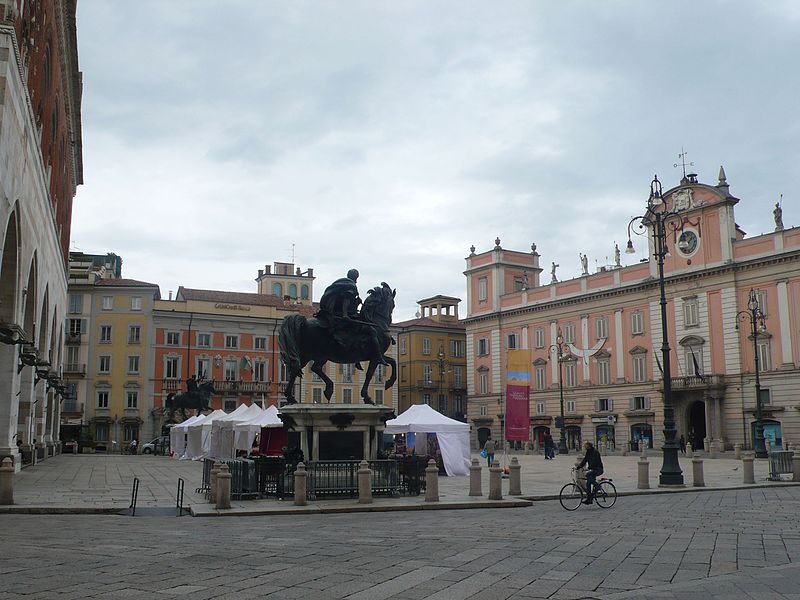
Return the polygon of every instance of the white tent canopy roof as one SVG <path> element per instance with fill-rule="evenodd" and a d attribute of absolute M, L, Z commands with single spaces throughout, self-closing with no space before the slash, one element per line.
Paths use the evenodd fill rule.
<path fill-rule="evenodd" d="M 205 418 L 205 415 L 196 415 L 191 417 L 180 423 L 173 426 L 172 429 L 186 429 L 190 425 L 196 422 Z"/>
<path fill-rule="evenodd" d="M 221 410 L 217 409 L 212 412 L 199 420 L 192 423 L 187 427 L 191 429 L 205 425 L 210 426 L 213 421 L 220 418 L 228 414 Z"/>
<path fill-rule="evenodd" d="M 411 406 L 395 419 L 386 421 L 385 433 L 394 434 L 414 432 L 435 433 L 458 433 L 469 432 L 470 428 L 469 424 L 457 421 L 442 414 L 425 404 Z"/>
<path fill-rule="evenodd" d="M 238 423 L 234 428 L 238 430 L 242 427 L 248 426 L 265 427 L 283 427 L 283 423 L 278 416 L 278 409 L 273 404 L 253 418 L 242 423 Z"/>

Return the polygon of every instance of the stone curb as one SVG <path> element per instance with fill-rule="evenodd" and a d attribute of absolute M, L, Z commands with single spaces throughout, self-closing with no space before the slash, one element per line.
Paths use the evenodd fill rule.
<path fill-rule="evenodd" d="M 208 505 L 203 505 L 199 507 L 191 507 L 191 514 L 195 517 L 238 516 L 259 516 L 309 514 L 335 514 L 369 512 L 399 512 L 425 510 L 459 510 L 489 508 L 513 508 L 528 507 L 532 505 L 532 501 L 522 498 L 516 498 L 507 500 L 495 501 L 441 501 L 437 503 L 397 504 L 382 504 L 362 505 L 358 504 L 339 506 L 326 506 L 318 504 L 308 505 L 303 507 L 249 508 L 236 508 L 228 510 L 217 510 Z"/>

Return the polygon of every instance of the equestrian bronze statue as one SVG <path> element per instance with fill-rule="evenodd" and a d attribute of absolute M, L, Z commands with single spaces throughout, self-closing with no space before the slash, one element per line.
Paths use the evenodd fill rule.
<path fill-rule="evenodd" d="M 198 384 L 193 375 L 187 381 L 187 392 L 175 394 L 171 393 L 166 397 L 165 407 L 169 414 L 169 420 L 172 421 L 175 409 L 180 409 L 184 420 L 187 418 L 186 409 L 192 409 L 196 410 L 199 416 L 203 410 L 211 410 L 209 403 L 211 395 L 215 393 L 212 380 Z"/>
<path fill-rule="evenodd" d="M 368 393 L 368 387 L 378 365 L 391 365 L 392 372 L 385 384 L 385 389 L 389 389 L 396 381 L 396 361 L 385 353 L 394 341 L 389 331 L 396 292 L 385 283 L 370 290 L 362 305 L 356 284 L 358 272 L 353 268 L 346 278 L 338 279 L 326 289 L 320 301 L 320 310 L 310 319 L 300 315 L 291 315 L 284 318 L 279 333 L 279 344 L 281 357 L 288 370 L 288 380 L 286 386 L 286 403 L 295 404 L 294 383 L 297 378 L 302 376 L 302 369 L 311 361 L 311 371 L 319 376 L 325 383 L 324 395 L 329 402 L 333 394 L 333 382 L 324 371 L 325 363 L 354 364 L 360 369 L 360 361 L 369 361 L 360 394 L 365 404 L 374 404 Z M 363 305 L 359 313 L 358 306 Z"/>

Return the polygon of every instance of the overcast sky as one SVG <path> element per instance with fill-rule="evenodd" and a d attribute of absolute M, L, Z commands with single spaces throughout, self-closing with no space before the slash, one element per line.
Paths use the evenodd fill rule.
<path fill-rule="evenodd" d="M 418 299 L 443 293 L 466 299 L 464 268 L 470 245 L 487 251 L 499 235 L 503 247 L 525 251 L 536 242 L 547 283 L 552 260 L 562 281 L 580 274 L 579 253 L 588 253 L 590 269 L 613 262 L 614 241 L 624 249 L 628 219 L 643 211 L 654 172 L 668 189 L 680 181 L 679 154 L 684 147 L 701 182 L 715 185 L 720 165 L 724 165 L 732 194 L 742 200 L 736 208 L 737 222 L 750 236 L 773 230 L 772 209 L 782 193 L 785 226 L 800 225 L 800 118 L 800 3 L 791 0 L 719 1 L 336 2 L 200 0 L 79 0 L 78 5 L 79 60 L 83 76 L 84 185 L 78 190 L 73 213 L 72 248 L 91 253 L 115 252 L 123 257 L 123 276 L 158 283 L 164 297 L 179 286 L 253 292 L 258 268 L 294 257 L 297 267 L 315 269 L 315 300 L 330 282 L 356 266 L 362 292 L 384 280 L 397 289 L 396 321 L 413 317 Z M 646 256 L 641 252 L 621 257 L 626 265 Z"/>

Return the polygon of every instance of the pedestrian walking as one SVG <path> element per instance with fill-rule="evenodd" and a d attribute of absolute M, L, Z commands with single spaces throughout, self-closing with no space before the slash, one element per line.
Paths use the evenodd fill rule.
<path fill-rule="evenodd" d="M 555 447 L 553 439 L 550 433 L 546 432 L 544 438 L 544 446 L 545 458 L 546 460 L 553 459 L 555 455 Z"/>
<path fill-rule="evenodd" d="M 486 453 L 489 467 L 493 466 L 495 451 L 495 444 L 490 435 L 486 441 L 483 448 Z"/>
<path fill-rule="evenodd" d="M 681 438 L 679 442 L 681 446 L 681 453 L 686 454 L 686 438 L 681 433 Z"/>

